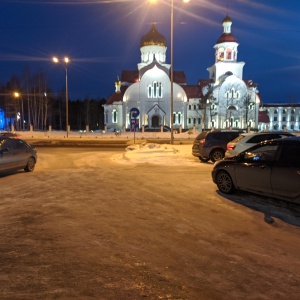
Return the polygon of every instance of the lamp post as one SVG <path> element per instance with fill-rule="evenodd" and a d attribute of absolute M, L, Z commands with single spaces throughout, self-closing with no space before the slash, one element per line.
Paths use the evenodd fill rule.
<path fill-rule="evenodd" d="M 174 128 L 173 124 L 174 118 L 174 90 L 173 85 L 174 81 L 173 66 L 173 54 L 174 28 L 174 0 L 171 0 L 171 21 L 170 28 L 171 26 L 170 35 L 170 78 L 171 82 L 170 97 L 170 116 L 171 140 L 171 144 L 175 143 L 174 142 Z M 185 3 L 187 3 L 191 0 L 181 0 Z"/>
<path fill-rule="evenodd" d="M 173 72 L 173 46 L 174 26 L 174 0 L 171 0 L 171 16 L 170 21 L 171 19 L 170 29 L 171 27 L 170 34 L 170 79 L 171 83 L 170 92 L 170 121 L 171 135 L 171 139 L 170 143 L 173 144 L 174 142 L 174 130 L 173 121 L 174 113 L 173 115 L 174 105 L 174 94 L 173 85 L 174 81 Z M 187 3 L 191 1 L 189 0 L 182 0 L 183 3 Z M 157 0 L 148 0 L 153 3 L 157 2 Z"/>
<path fill-rule="evenodd" d="M 66 84 L 65 94 L 66 102 L 66 135 L 68 138 L 69 128 L 68 111 L 68 68 L 68 64 L 70 61 L 68 57 L 64 57 L 62 61 L 64 62 L 62 64 L 59 59 L 57 57 L 53 57 L 53 59 L 52 59 L 54 63 L 61 63 L 65 70 L 66 78 L 65 76 Z"/>
<path fill-rule="evenodd" d="M 22 128 L 23 132 L 25 130 L 24 127 L 25 123 L 24 125 L 24 110 L 23 103 L 23 99 L 20 94 L 19 92 L 14 92 L 14 97 L 17 98 L 21 98 L 21 113 L 22 115 L 20 119 L 22 123 Z"/>

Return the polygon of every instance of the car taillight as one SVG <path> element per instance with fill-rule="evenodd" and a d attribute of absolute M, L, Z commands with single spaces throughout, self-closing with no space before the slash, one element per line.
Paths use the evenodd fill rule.
<path fill-rule="evenodd" d="M 227 150 L 234 150 L 235 149 L 235 145 L 227 145 Z"/>
<path fill-rule="evenodd" d="M 204 144 L 205 146 L 205 139 L 201 139 L 200 141 L 199 139 L 199 144 L 203 146 Z"/>

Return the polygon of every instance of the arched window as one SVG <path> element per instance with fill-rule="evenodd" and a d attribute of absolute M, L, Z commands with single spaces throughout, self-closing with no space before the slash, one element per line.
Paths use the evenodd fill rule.
<path fill-rule="evenodd" d="M 217 56 L 218 61 L 223 61 L 224 59 L 224 49 L 222 48 L 221 47 L 218 51 L 218 58 Z"/>
<path fill-rule="evenodd" d="M 147 90 L 148 98 L 162 98 L 163 96 L 163 90 L 162 83 L 155 81 L 153 81 L 151 85 L 150 83 L 147 87 Z"/>
<path fill-rule="evenodd" d="M 226 51 L 226 60 L 231 60 L 232 58 L 232 50 L 229 48 L 227 48 Z"/>
<path fill-rule="evenodd" d="M 112 123 L 117 123 L 117 111 L 114 109 L 112 112 Z"/>
<path fill-rule="evenodd" d="M 181 113 L 178 113 L 178 123 L 181 124 Z"/>

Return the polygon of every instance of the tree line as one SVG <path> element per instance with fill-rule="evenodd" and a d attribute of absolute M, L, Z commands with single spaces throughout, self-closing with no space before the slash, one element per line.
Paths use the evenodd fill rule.
<path fill-rule="evenodd" d="M 8 82 L 0 86 L 0 109 L 4 112 L 5 126 L 3 129 L 10 130 L 12 124 L 16 130 L 29 130 L 31 125 L 34 130 L 48 130 L 50 125 L 53 130 L 66 130 L 66 105 L 65 90 L 55 95 L 47 84 L 46 77 L 43 71 L 39 70 L 35 74 L 31 75 L 29 69 L 25 69 L 21 77 L 13 75 Z M 106 99 L 92 99 L 88 97 L 84 99 L 68 100 L 68 119 L 71 130 L 85 130 L 88 124 L 90 130 L 102 130 L 104 127 L 104 113 L 103 106 L 106 102 Z"/>

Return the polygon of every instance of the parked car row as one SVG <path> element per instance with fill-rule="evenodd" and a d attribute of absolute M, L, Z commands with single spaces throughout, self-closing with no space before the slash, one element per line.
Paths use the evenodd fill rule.
<path fill-rule="evenodd" d="M 256 144 L 262 141 L 285 137 L 288 136 L 295 136 L 291 133 L 285 132 L 270 132 L 248 133 L 243 133 L 239 131 L 217 130 L 212 131 L 203 131 L 195 138 L 192 149 L 192 154 L 200 159 L 201 162 L 206 162 L 210 161 L 215 162 L 222 159 L 226 156 L 227 157 L 234 156 Z"/>
<path fill-rule="evenodd" d="M 272 140 L 262 142 L 232 157 L 226 158 L 215 163 L 212 173 L 212 179 L 222 193 L 229 194 L 238 189 L 276 198 L 300 204 L 300 137 L 288 137 Z"/>
<path fill-rule="evenodd" d="M 201 162 L 207 162 L 210 160 L 215 163 L 212 173 L 212 179 L 222 193 L 229 194 L 238 189 L 293 202 L 300 203 L 300 137 L 296 137 L 293 133 L 276 131 L 272 132 L 246 133 L 236 131 L 216 130 L 201 132 L 194 141 L 192 149 L 192 154 L 200 159 Z"/>

